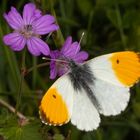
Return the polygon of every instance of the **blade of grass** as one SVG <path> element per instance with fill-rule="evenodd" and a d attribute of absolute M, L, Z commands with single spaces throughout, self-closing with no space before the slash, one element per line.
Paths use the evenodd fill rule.
<path fill-rule="evenodd" d="M 123 47 L 124 50 L 126 47 L 126 41 L 123 29 L 121 17 L 120 11 L 117 3 L 116 3 L 115 7 L 117 19 L 119 27 L 120 35 Z"/>
<path fill-rule="evenodd" d="M 35 89 L 36 83 L 37 78 L 36 80 L 37 71 L 37 66 L 36 68 L 37 64 L 37 58 L 35 57 L 33 57 L 33 67 L 34 67 L 32 75 L 32 88 Z"/>

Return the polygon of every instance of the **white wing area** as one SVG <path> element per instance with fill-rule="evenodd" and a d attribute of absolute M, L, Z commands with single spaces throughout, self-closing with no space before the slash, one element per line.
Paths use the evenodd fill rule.
<path fill-rule="evenodd" d="M 115 85 L 121 86 L 125 86 L 121 84 L 123 83 L 119 83 L 121 82 L 116 78 L 114 71 L 113 73 L 111 62 L 109 61 L 109 57 L 113 54 L 106 54 L 108 55 L 103 55 L 98 57 L 94 57 L 96 58 L 90 60 L 86 62 L 92 71 L 95 76 L 100 79 L 106 81 Z"/>
<path fill-rule="evenodd" d="M 95 84 L 90 86 L 94 94 L 102 109 L 98 111 L 102 114 L 107 116 L 112 115 L 116 115 L 120 113 L 125 109 L 128 103 L 130 97 L 129 88 L 120 83 L 113 72 L 111 62 L 109 61 L 109 57 L 113 54 L 106 54 L 108 55 L 103 55 L 90 60 L 86 63 L 90 68 L 95 78 L 94 83 Z"/>
<path fill-rule="evenodd" d="M 121 111 L 122 111 L 126 108 L 130 97 L 129 88 L 117 86 L 110 83 L 102 80 L 95 77 L 96 79 L 95 78 L 94 84 L 91 88 L 97 100 L 100 105 L 101 110 L 100 108 L 99 112 L 102 114 L 106 116 L 112 115 L 116 115 L 121 113 Z"/>
<path fill-rule="evenodd" d="M 57 80 L 52 86 L 53 88 L 53 86 L 56 87 L 59 92 L 60 94 L 61 92 L 61 95 L 64 101 L 65 101 L 68 108 L 69 113 L 69 117 L 71 117 L 72 113 L 73 105 L 73 99 L 74 89 L 72 85 L 70 80 L 69 79 L 68 75 L 66 75 L 68 74 L 64 75 Z"/>
<path fill-rule="evenodd" d="M 78 129 L 87 131 L 91 131 L 95 129 L 99 126 L 100 121 L 100 117 L 98 112 L 96 108 L 95 108 L 93 104 L 90 100 L 86 93 L 83 91 L 79 92 L 75 92 L 74 94 L 73 109 L 71 120 L 72 124 L 76 125 Z"/>

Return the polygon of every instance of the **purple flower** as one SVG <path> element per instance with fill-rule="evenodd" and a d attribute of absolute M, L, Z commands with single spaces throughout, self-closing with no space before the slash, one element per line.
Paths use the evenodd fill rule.
<path fill-rule="evenodd" d="M 68 59 L 71 60 L 72 60 L 77 63 L 83 63 L 88 57 L 88 53 L 84 51 L 80 51 L 80 46 L 78 42 L 72 42 L 72 38 L 70 35 L 66 40 L 61 50 L 60 51 L 56 50 L 55 51 L 51 51 L 50 56 L 52 60 L 51 59 L 50 68 L 50 79 L 55 79 L 57 75 L 60 76 L 66 73 L 69 69 L 67 61 Z"/>
<path fill-rule="evenodd" d="M 24 6 L 23 15 L 23 17 L 21 17 L 21 16 L 14 7 L 11 7 L 11 11 L 7 14 L 5 12 L 4 17 L 10 26 L 14 29 L 13 33 L 12 33 L 5 35 L 3 39 L 5 44 L 10 46 L 12 50 L 17 51 L 18 51 L 22 50 L 25 46 L 27 43 L 27 47 L 30 53 L 36 56 L 38 56 L 41 54 L 45 55 L 49 55 L 50 54 L 50 50 L 48 45 L 43 41 L 40 39 L 41 35 L 47 34 L 56 30 L 58 30 L 58 25 L 54 24 L 55 20 L 56 19 L 52 16 L 48 14 L 46 15 L 42 15 L 40 10 L 35 8 L 37 7 L 32 3 L 29 3 Z"/>

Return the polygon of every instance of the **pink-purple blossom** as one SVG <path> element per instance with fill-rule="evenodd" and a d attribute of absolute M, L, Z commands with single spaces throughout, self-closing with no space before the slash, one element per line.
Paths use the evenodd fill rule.
<path fill-rule="evenodd" d="M 69 36 L 64 43 L 60 51 L 58 50 L 51 51 L 50 56 L 52 60 L 51 59 L 50 66 L 50 79 L 55 79 L 57 75 L 60 76 L 66 73 L 67 71 L 68 73 L 69 67 L 67 61 L 68 60 L 72 60 L 77 63 L 83 63 L 88 57 L 88 53 L 84 51 L 80 51 L 80 44 L 77 42 L 72 42 L 72 38 L 73 37 Z"/>
<path fill-rule="evenodd" d="M 15 51 L 21 51 L 27 44 L 27 47 L 30 53 L 36 56 L 38 56 L 41 54 L 45 55 L 49 55 L 50 54 L 50 50 L 48 44 L 42 40 L 41 39 L 41 35 L 44 35 L 57 30 L 59 29 L 58 25 L 55 24 L 55 20 L 54 16 L 48 14 L 44 15 L 43 16 L 40 10 L 36 8 L 35 4 L 31 3 L 29 3 L 25 5 L 23 11 L 23 16 L 20 15 L 17 10 L 13 7 L 11 7 L 11 11 L 9 11 L 7 15 L 5 12 L 4 17 L 8 23 L 14 31 L 11 33 L 4 36 L 3 40 L 5 44 L 10 46 L 11 49 Z"/>

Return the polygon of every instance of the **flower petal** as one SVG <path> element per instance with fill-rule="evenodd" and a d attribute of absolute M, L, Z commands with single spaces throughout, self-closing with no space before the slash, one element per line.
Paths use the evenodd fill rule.
<path fill-rule="evenodd" d="M 24 6 L 23 15 L 24 24 L 27 25 L 33 24 L 32 23 L 34 19 L 34 17 L 36 14 L 35 15 L 36 11 L 37 13 L 36 8 L 35 4 L 31 3 L 29 3 Z"/>
<path fill-rule="evenodd" d="M 55 60 L 51 60 L 50 65 L 50 79 L 55 79 L 58 73 L 58 72 L 56 64 L 57 62 Z M 59 58 L 60 54 L 60 51 L 56 50 L 52 51 L 51 50 L 50 55 L 51 59 L 55 59 Z"/>
<path fill-rule="evenodd" d="M 65 66 L 63 67 L 58 69 L 58 76 L 62 76 L 63 75 L 67 72 L 68 72 L 69 69 Z"/>
<path fill-rule="evenodd" d="M 41 17 L 42 16 L 41 12 L 42 13 L 39 9 L 36 9 L 34 13 L 34 15 L 36 19 Z"/>
<path fill-rule="evenodd" d="M 64 55 L 65 56 L 69 58 L 73 58 L 76 54 L 77 56 L 78 51 L 79 53 L 80 47 L 78 42 L 73 42 L 75 43 L 71 43 L 73 44 L 69 46 L 69 50 L 68 48 Z"/>
<path fill-rule="evenodd" d="M 86 59 L 87 61 L 88 56 L 89 56 L 87 52 L 83 51 L 82 51 L 78 53 L 77 53 L 73 59 L 75 61 L 79 63 L 81 63 L 85 61 Z"/>
<path fill-rule="evenodd" d="M 80 50 L 80 46 L 79 42 L 73 42 L 71 46 L 71 48 L 73 51 L 74 53 L 74 50 L 76 55 Z"/>
<path fill-rule="evenodd" d="M 55 79 L 57 75 L 57 69 L 55 63 L 56 62 L 51 62 L 50 65 L 50 79 Z"/>
<path fill-rule="evenodd" d="M 57 59 L 60 55 L 60 51 L 56 50 L 50 52 L 50 57 L 53 59 Z"/>
<path fill-rule="evenodd" d="M 52 24 L 56 21 L 55 20 L 54 16 L 52 16 L 48 14 L 46 15 L 45 15 L 39 18 L 38 20 L 34 21 L 33 25 L 36 27 L 41 28 Z"/>
<path fill-rule="evenodd" d="M 3 40 L 6 45 L 10 45 L 11 49 L 15 51 L 19 51 L 23 49 L 26 43 L 26 39 L 21 35 L 17 33 L 11 33 L 9 34 L 4 36 L 3 39 Z"/>
<path fill-rule="evenodd" d="M 3 38 L 4 43 L 7 45 L 11 45 L 16 42 L 19 38 L 20 34 L 16 33 L 12 33 L 5 35 Z"/>
<path fill-rule="evenodd" d="M 30 20 L 30 23 L 28 24 L 31 24 L 36 20 L 42 16 L 41 11 L 38 9 L 36 9 L 33 14 L 33 15 Z"/>
<path fill-rule="evenodd" d="M 52 24 L 55 22 L 55 18 L 53 16 L 49 15 L 45 15 L 41 17 L 34 21 L 32 25 L 33 25 L 34 30 L 37 34 L 44 35 L 42 34 L 47 34 L 54 31 L 59 29 L 59 26 L 55 24 Z"/>
<path fill-rule="evenodd" d="M 45 55 L 49 55 L 50 54 L 50 50 L 48 45 L 43 41 L 40 39 L 36 37 L 30 37 L 32 38 L 28 39 L 27 43 L 29 51 L 34 55 L 37 56 L 41 54 L 41 53 Z"/>
<path fill-rule="evenodd" d="M 36 33 L 37 34 L 42 35 L 47 34 L 51 32 L 55 31 L 59 29 L 59 26 L 55 24 L 47 25 L 44 24 L 46 23 L 43 23 L 39 26 L 33 26 L 34 30 Z"/>
<path fill-rule="evenodd" d="M 72 41 L 72 37 L 70 36 L 68 37 L 67 37 L 66 41 L 65 41 L 61 50 L 62 55 L 63 54 L 67 53 L 67 52 L 69 49 L 71 45 Z"/>
<path fill-rule="evenodd" d="M 37 48 L 34 43 L 32 38 L 31 38 L 27 40 L 27 47 L 30 53 L 35 56 L 39 56 L 41 53 L 39 49 L 38 50 L 38 46 Z"/>
<path fill-rule="evenodd" d="M 23 24 L 23 20 L 21 16 L 14 7 L 11 7 L 11 11 L 7 14 L 5 12 L 4 17 L 10 26 L 14 29 L 16 29 L 16 30 L 21 28 Z"/>
<path fill-rule="evenodd" d="M 10 48 L 15 51 L 20 51 L 24 48 L 26 43 L 26 39 L 22 37 L 21 39 L 16 42 L 16 44 L 11 45 Z"/>

